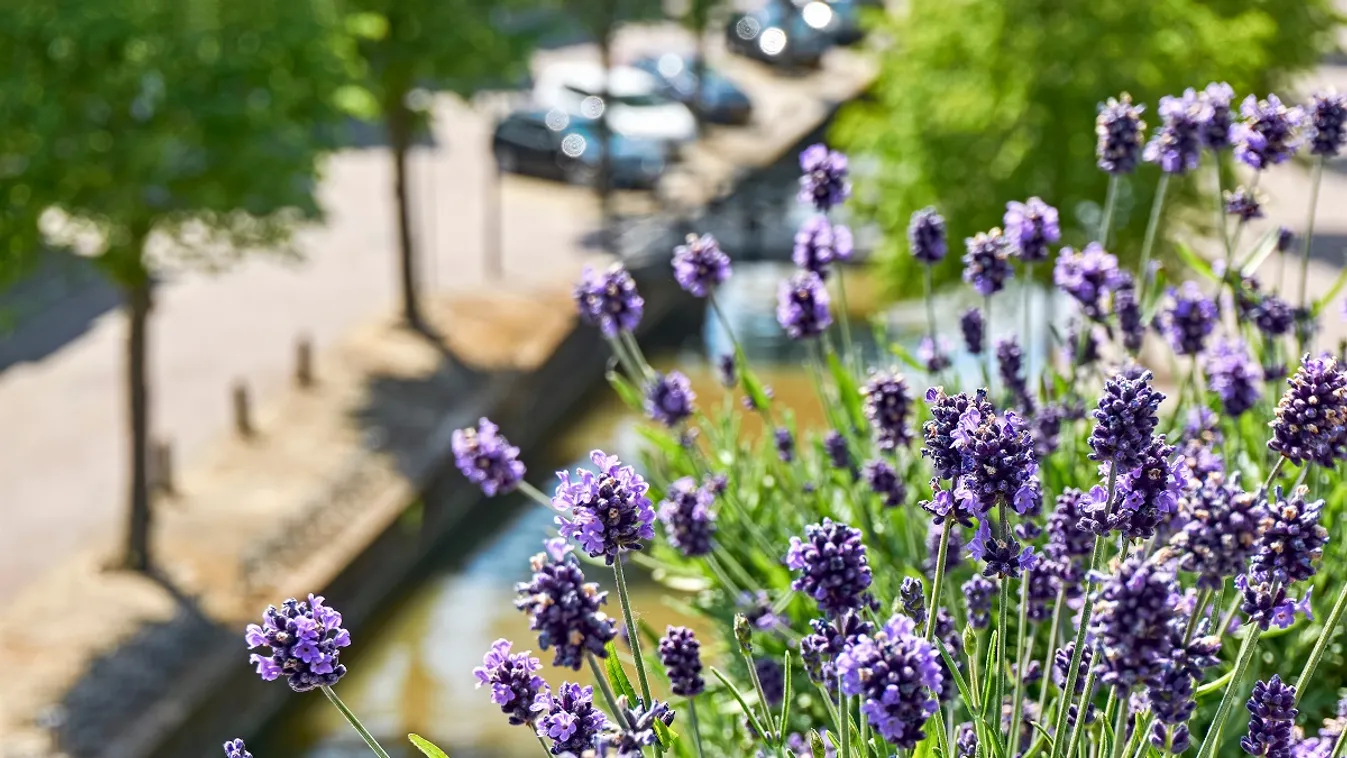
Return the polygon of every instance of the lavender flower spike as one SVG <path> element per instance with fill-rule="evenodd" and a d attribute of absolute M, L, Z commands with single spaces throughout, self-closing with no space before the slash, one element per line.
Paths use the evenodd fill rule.
<path fill-rule="evenodd" d="M 1343 128 L 1347 119 L 1347 95 L 1331 91 L 1313 94 L 1308 105 L 1310 128 L 1310 154 L 1331 158 L 1342 153 L 1347 141 L 1347 131 Z"/>
<path fill-rule="evenodd" d="M 1239 741 L 1241 746 L 1249 755 L 1273 758 L 1289 757 L 1296 740 L 1292 732 L 1298 711 L 1295 707 L 1296 697 L 1296 687 L 1283 683 L 1275 673 L 1270 681 L 1260 681 L 1256 683 L 1246 707 L 1250 714 L 1248 734 Z"/>
<path fill-rule="evenodd" d="M 1089 457 L 1093 460 L 1112 463 L 1121 471 L 1128 471 L 1141 465 L 1144 454 L 1158 421 L 1156 412 L 1164 396 L 1151 386 L 1152 374 L 1148 371 L 1125 371 L 1117 374 L 1106 382 L 1098 407 L 1093 413 L 1096 424 L 1089 439 L 1091 450 Z"/>
<path fill-rule="evenodd" d="M 1213 332 L 1220 316 L 1217 304 L 1203 293 L 1193 281 L 1186 281 L 1179 290 L 1171 288 L 1169 292 L 1169 302 L 1162 314 L 1162 325 L 1171 345 L 1179 355 L 1197 355 L 1203 351 L 1207 337 Z"/>
<path fill-rule="evenodd" d="M 1054 284 L 1075 299 L 1080 305 L 1084 314 L 1090 319 L 1099 320 L 1104 318 L 1105 297 L 1125 282 L 1126 276 L 1119 270 L 1116 256 L 1109 253 L 1097 242 L 1092 242 L 1080 251 L 1067 247 L 1060 251 L 1054 267 Z"/>
<path fill-rule="evenodd" d="M 246 745 L 242 739 L 234 739 L 224 743 L 223 747 L 227 758 L 253 758 L 253 755 L 247 750 Z"/>
<path fill-rule="evenodd" d="M 923 726 L 939 706 L 935 696 L 941 689 L 943 678 L 938 654 L 930 643 L 915 633 L 914 620 L 902 615 L 895 615 L 873 636 L 862 637 L 839 656 L 837 662 L 843 693 L 861 698 L 861 713 L 880 736 L 902 749 L 913 749 L 925 736 Z"/>
<path fill-rule="evenodd" d="M 927 207 L 912 214 L 907 233 L 911 253 L 915 259 L 928 265 L 933 265 L 943 260 L 947 252 L 946 229 L 943 217 L 932 207 Z"/>
<path fill-rule="evenodd" d="M 878 446 L 885 451 L 909 444 L 913 435 L 910 425 L 912 396 L 905 378 L 897 371 L 873 372 L 861 391 L 864 414 L 870 422 Z"/>
<path fill-rule="evenodd" d="M 531 723 L 537 718 L 534 706 L 539 697 L 548 692 L 547 684 L 537 673 L 542 667 L 541 662 L 526 652 L 511 654 L 512 643 L 505 639 L 497 639 L 484 657 L 482 666 L 475 668 L 473 672 L 479 689 L 483 684 L 491 687 L 491 699 L 509 718 L 509 722 L 515 725 Z"/>
<path fill-rule="evenodd" d="M 594 747 L 601 734 L 609 728 L 610 724 L 605 714 L 593 706 L 593 687 L 564 681 L 556 693 L 541 692 L 532 708 L 542 714 L 536 721 L 538 736 L 552 739 L 551 754 L 558 756 L 571 756 L 583 754 Z"/>
<path fill-rule="evenodd" d="M 1100 587 L 1089 629 L 1103 652 L 1102 683 L 1127 690 L 1158 674 L 1172 654 L 1175 642 L 1174 625 L 1182 619 L 1177 613 L 1178 585 L 1173 571 L 1153 562 L 1143 562 L 1139 556 L 1133 556 L 1124 562 Z"/>
<path fill-rule="evenodd" d="M 731 276 L 731 264 L 729 256 L 722 251 L 714 237 L 708 234 L 698 236 L 689 234 L 685 243 L 674 248 L 672 262 L 675 279 L 684 290 L 696 297 L 700 298 L 708 296 L 716 286 L 726 281 Z"/>
<path fill-rule="evenodd" d="M 849 610 L 856 610 L 874 604 L 869 592 L 872 576 L 860 530 L 825 518 L 822 523 L 806 526 L 804 539 L 792 536 L 785 564 L 799 573 L 792 583 L 792 588 L 813 598 L 826 615 L 835 616 Z"/>
<path fill-rule="evenodd" d="M 1296 373 L 1288 382 L 1289 386 L 1279 402 L 1271 425 L 1273 435 L 1267 446 L 1297 465 L 1310 461 L 1331 469 L 1337 460 L 1347 459 L 1347 374 L 1334 358 L 1325 355 L 1315 359 L 1306 355 Z"/>
<path fill-rule="evenodd" d="M 970 284 L 980 295 L 989 296 L 1003 290 L 1005 282 L 1013 278 L 1014 272 L 1009 260 L 1011 249 L 1008 242 L 999 228 L 993 228 L 987 232 L 978 234 L 965 240 L 966 252 L 962 259 L 965 265 L 963 276 L 964 281 Z"/>
<path fill-rule="evenodd" d="M 696 557 L 709 554 L 712 550 L 716 526 L 715 515 L 710 508 L 714 498 L 713 494 L 709 489 L 701 487 L 690 477 L 682 477 L 670 485 L 666 500 L 660 504 L 659 515 L 671 545 L 686 557 Z"/>
<path fill-rule="evenodd" d="M 1244 119 L 1234 126 L 1235 157 L 1258 171 L 1283 162 L 1292 156 L 1300 144 L 1297 131 L 1304 119 L 1303 111 L 1298 107 L 1286 107 L 1275 94 L 1269 94 L 1266 100 L 1261 101 L 1254 95 L 1247 96 L 1239 108 Z"/>
<path fill-rule="evenodd" d="M 476 429 L 469 427 L 453 432 L 451 445 L 457 467 L 470 481 L 479 486 L 488 497 L 513 491 L 525 475 L 525 466 L 518 458 L 519 450 L 499 434 L 499 428 L 483 416 Z"/>
<path fill-rule="evenodd" d="M 966 310 L 961 314 L 960 325 L 966 348 L 970 354 L 980 355 L 984 349 L 985 331 L 985 322 L 981 309 L 971 308 Z"/>
<path fill-rule="evenodd" d="M 848 180 L 848 158 L 838 151 L 830 150 L 823 144 L 814 144 L 802 151 L 799 160 L 802 173 L 798 198 L 802 204 L 811 205 L 821 212 L 826 212 L 845 201 L 850 196 L 851 186 Z"/>
<path fill-rule="evenodd" d="M 780 286 L 776 313 L 778 322 L 791 339 L 804 339 L 820 335 L 831 325 L 832 319 L 829 308 L 830 300 L 821 278 L 813 272 L 801 271 Z"/>
<path fill-rule="evenodd" d="M 648 494 L 649 485 L 631 466 L 623 466 L 617 457 L 596 449 L 590 454 L 597 472 L 579 468 L 574 481 L 567 471 L 558 472 L 559 482 L 552 503 L 561 513 L 556 519 L 563 537 L 576 540 L 591 558 L 603 557 L 610 566 L 623 551 L 643 549 L 642 541 L 654 538 L 655 513 Z"/>
<path fill-rule="evenodd" d="M 1285 584 L 1307 580 L 1316 574 L 1316 563 L 1322 554 L 1329 537 L 1327 530 L 1319 523 L 1325 501 L 1306 502 L 1308 489 L 1302 485 L 1284 498 L 1280 486 L 1276 488 L 1258 550 L 1249 566 L 1250 573 L 1260 579 L 1269 579 Z"/>
<path fill-rule="evenodd" d="M 607 600 L 607 592 L 599 591 L 598 585 L 586 582 L 582 569 L 563 538 L 556 538 L 545 542 L 545 552 L 534 555 L 529 562 L 534 574 L 530 581 L 516 584 L 516 607 L 530 616 L 530 629 L 538 633 L 540 647 L 544 650 L 555 648 L 553 665 L 579 670 L 588 652 L 604 658 L 606 644 L 617 636 L 614 623 L 600 608 Z"/>
<path fill-rule="evenodd" d="M 590 267 L 586 267 L 574 291 L 574 297 L 581 320 L 587 324 L 597 326 L 607 338 L 617 337 L 623 331 L 634 332 L 640 322 L 644 307 L 644 301 L 637 291 L 634 280 L 620 263 L 615 263 L 600 274 Z"/>
<path fill-rule="evenodd" d="M 335 685 L 346 673 L 346 667 L 339 662 L 340 649 L 351 644 L 349 632 L 341 626 L 343 617 L 335 610 L 325 606 L 323 597 L 310 594 L 306 602 L 288 598 L 280 607 L 269 606 L 264 613 L 262 625 L 250 624 L 246 627 L 245 640 L 249 649 L 268 647 L 269 655 L 253 654 L 249 657 L 263 680 L 272 681 L 284 676 L 293 691 L 302 692 Z"/>
<path fill-rule="evenodd" d="M 1262 371 L 1252 357 L 1244 340 L 1231 338 L 1217 341 L 1206 354 L 1204 362 L 1209 388 L 1220 397 L 1225 414 L 1236 418 L 1251 409 L 1262 399 L 1263 393 Z"/>
<path fill-rule="evenodd" d="M 854 242 L 850 229 L 844 225 L 831 223 L 825 215 L 814 215 L 805 221 L 795 235 L 792 260 L 799 268 L 816 273 L 823 279 L 827 278 L 834 262 L 850 260 L 854 250 Z"/>
<path fill-rule="evenodd" d="M 1203 113 L 1203 106 L 1196 92 L 1189 87 L 1181 97 L 1166 96 L 1160 99 L 1158 110 L 1162 123 L 1144 149 L 1143 158 L 1148 162 L 1158 164 L 1167 174 L 1182 174 L 1197 168 L 1202 146 L 1200 130 Z"/>
<path fill-rule="evenodd" d="M 1140 118 L 1145 106 L 1132 104 L 1130 96 L 1123 92 L 1119 98 L 1111 98 L 1101 106 L 1096 122 L 1097 148 L 1097 164 L 1101 170 L 1113 175 L 1131 173 L 1139 161 L 1144 141 L 1145 122 Z"/>
<path fill-rule="evenodd" d="M 1032 197 L 1024 203 L 1013 201 L 1008 203 L 1003 219 L 1006 236 L 1023 262 L 1032 263 L 1047 259 L 1050 245 L 1060 241 L 1059 215 L 1057 209 L 1037 197 Z"/>
<path fill-rule="evenodd" d="M 685 627 L 667 626 L 666 635 L 659 641 L 659 654 L 668 674 L 673 694 L 684 697 L 693 697 L 702 693 L 706 687 L 701 676 L 702 666 L 700 655 L 700 644 L 691 630 Z"/>
<path fill-rule="evenodd" d="M 1234 92 L 1228 83 L 1211 82 L 1199 96 L 1201 114 L 1199 119 L 1200 137 L 1204 146 L 1214 151 L 1220 151 L 1230 146 L 1232 141 L 1232 127 L 1233 123 L 1232 106 Z"/>
<path fill-rule="evenodd" d="M 689 380 L 682 372 L 674 370 L 664 374 L 656 374 L 645 387 L 644 409 L 648 417 L 671 428 L 677 426 L 692 415 L 695 396 Z"/>

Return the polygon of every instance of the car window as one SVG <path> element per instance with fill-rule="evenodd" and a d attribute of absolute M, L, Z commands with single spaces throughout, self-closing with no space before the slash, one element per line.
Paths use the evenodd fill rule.
<path fill-rule="evenodd" d="M 614 102 L 631 107 L 652 107 L 666 104 L 668 101 L 664 98 L 654 93 L 647 93 L 649 94 L 629 95 L 609 98 Z"/>

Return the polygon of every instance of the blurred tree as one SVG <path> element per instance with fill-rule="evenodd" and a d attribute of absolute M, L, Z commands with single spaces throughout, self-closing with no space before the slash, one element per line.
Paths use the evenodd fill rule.
<path fill-rule="evenodd" d="M 1065 243 L 1078 244 L 1098 221 L 1108 177 L 1095 167 L 1093 121 L 1100 102 L 1125 90 L 1147 107 L 1145 118 L 1153 127 L 1158 97 L 1216 81 L 1230 82 L 1239 98 L 1286 85 L 1291 74 L 1315 64 L 1332 44 L 1334 16 L 1331 0 L 1173 0 L 1167 3 L 1118 0 L 909 0 L 902 14 L 877 21 L 890 45 L 880 53 L 880 75 L 869 98 L 843 108 L 832 134 L 838 146 L 857 154 L 855 208 L 880 226 L 887 243 L 879 259 L 894 294 L 912 294 L 908 287 L 922 282 L 907 251 L 905 229 L 912 211 L 935 204 L 947 219 L 952 252 L 936 274 L 947 280 L 957 274 L 965 237 L 1000 223 L 1006 201 L 1038 195 L 1060 208 Z M 1143 228 L 1160 171 L 1147 164 L 1122 182 L 1115 228 L 1127 243 Z M 1169 204 L 1192 204 L 1210 181 L 1209 168 L 1170 185 Z M 1116 246 L 1134 254 L 1138 244 Z"/>
<path fill-rule="evenodd" d="M 253 251 L 283 244 L 296 224 L 320 215 L 314 197 L 320 153 L 334 144 L 338 100 L 360 99 L 348 86 L 352 53 L 331 0 L 14 0 L 0 6 L 0 175 L 5 177 L 3 271 L 14 272 L 42 250 L 34 242 L 34 221 L 53 244 L 72 247 L 93 259 L 98 269 L 123 292 L 127 320 L 126 371 L 130 452 L 129 512 L 123 559 L 126 568 L 145 570 L 151 566 L 149 483 L 147 477 L 150 385 L 146 371 L 153 282 L 161 271 L 186 264 L 218 269 Z"/>
<path fill-rule="evenodd" d="M 389 144 L 393 164 L 403 318 L 408 326 L 423 331 L 427 328 L 420 306 L 417 278 L 417 249 L 411 225 L 408 178 L 408 154 L 417 135 L 425 133 L 432 114 L 428 97 L 418 98 L 413 95 L 441 88 L 467 99 L 483 89 L 513 85 L 525 76 L 536 30 L 527 11 L 540 5 L 536 0 L 348 0 L 347 6 L 358 11 L 349 19 L 353 29 L 363 40 L 359 48 L 368 66 L 370 79 Z"/>

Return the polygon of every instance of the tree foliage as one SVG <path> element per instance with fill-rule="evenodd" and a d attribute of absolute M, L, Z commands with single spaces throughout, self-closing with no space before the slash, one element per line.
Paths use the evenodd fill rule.
<path fill-rule="evenodd" d="M 1280 0 L 1178 0 L 1160 3 L 1100 0 L 911 0 L 901 15 L 879 20 L 881 36 L 892 42 L 880 55 L 880 76 L 869 99 L 845 107 L 832 134 L 838 145 L 859 155 L 856 203 L 862 214 L 878 224 L 888 242 L 882 264 L 895 291 L 920 281 L 906 252 L 905 229 L 911 212 L 932 203 L 948 218 L 952 253 L 963 251 L 962 238 L 1000 223 L 1005 201 L 1039 195 L 1061 209 L 1064 242 L 1079 243 L 1098 218 L 1108 178 L 1094 167 L 1092 122 L 1103 97 L 1125 91 L 1147 106 L 1147 121 L 1154 123 L 1157 98 L 1216 80 L 1230 82 L 1240 97 L 1286 85 L 1291 74 L 1315 64 L 1331 44 L 1334 16 L 1330 0 L 1287 3 Z M 1122 183 L 1116 228 L 1135 235 L 1145 223 L 1159 171 L 1145 165 Z M 1197 187 L 1210 184 L 1209 168 L 1170 187 L 1170 200 L 1178 205 L 1197 203 Z M 957 255 L 951 255 L 937 275 L 950 278 L 958 268 Z"/>

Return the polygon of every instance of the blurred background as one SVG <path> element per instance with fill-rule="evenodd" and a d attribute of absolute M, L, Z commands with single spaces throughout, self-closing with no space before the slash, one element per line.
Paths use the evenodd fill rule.
<path fill-rule="evenodd" d="M 551 517 L 520 499 L 483 500 L 452 468 L 448 432 L 489 415 L 522 450 L 538 487 L 598 446 L 634 460 L 645 439 L 602 380 L 606 348 L 594 332 L 576 328 L 569 290 L 583 268 L 623 261 L 647 298 L 641 340 L 655 365 L 682 367 L 705 406 L 731 402 L 710 368 L 729 338 L 669 277 L 670 250 L 691 232 L 715 234 L 737 265 L 720 301 L 755 366 L 806 429 L 818 418 L 811 385 L 772 314 L 802 214 L 795 200 L 799 149 L 821 140 L 850 153 L 855 195 L 842 214 L 857 234 L 858 259 L 847 275 L 852 323 L 875 322 L 913 352 L 926 322 L 904 236 L 911 211 L 936 204 L 949 221 L 951 243 L 998 223 L 1006 201 L 1040 195 L 1061 209 L 1065 244 L 1080 244 L 1099 219 L 1106 179 L 1093 162 L 1096 103 L 1125 90 L 1152 112 L 1158 97 L 1222 79 L 1242 95 L 1276 90 L 1295 102 L 1325 85 L 1347 90 L 1343 0 L 291 0 L 7 0 L 0 8 L 0 672 L 0 756 L 210 756 L 226 737 L 244 736 L 257 756 L 356 756 L 366 749 L 322 700 L 258 681 L 247 666 L 240 630 L 270 602 L 322 591 L 355 634 L 342 694 L 390 748 L 414 730 L 459 757 L 532 755 L 534 741 L 502 720 L 469 673 L 494 638 L 530 636 L 510 600 Z M 1347 165 L 1339 159 L 1325 170 L 1314 242 L 1315 282 L 1335 279 L 1347 241 Z M 1213 180 L 1197 175 L 1172 186 L 1165 233 L 1205 250 Z M 1019 339 L 1039 361 L 1050 354 L 1058 305 L 1033 282 L 1018 282 L 1029 314 L 1008 314 L 993 332 L 1042 325 Z M 1306 165 L 1269 173 L 1263 228 L 1304 226 Z M 1157 175 L 1150 166 L 1122 182 L 1118 208 L 1122 258 L 1143 229 Z M 679 616 L 677 595 L 642 583 L 636 603 L 656 627 Z M 939 297 L 936 320 L 951 336 L 967 292 Z M 958 280 L 954 255 L 937 271 L 937 286 Z"/>

